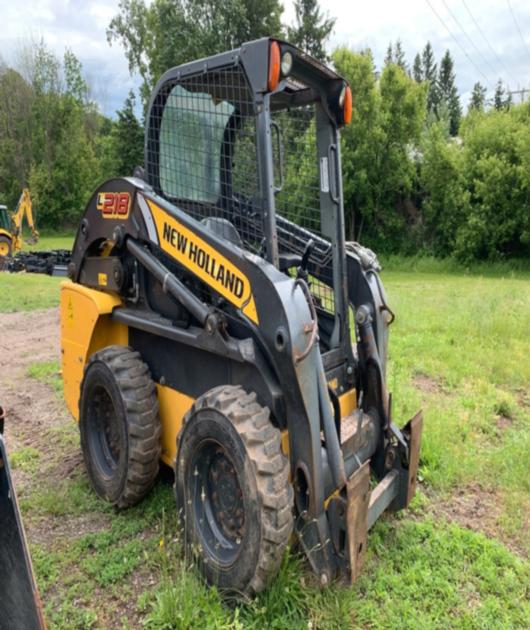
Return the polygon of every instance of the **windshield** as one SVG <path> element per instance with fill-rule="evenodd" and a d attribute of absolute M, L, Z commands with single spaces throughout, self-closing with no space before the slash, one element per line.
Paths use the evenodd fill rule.
<path fill-rule="evenodd" d="M 221 151 L 225 129 L 235 107 L 225 101 L 216 101 L 208 93 L 188 91 L 179 84 L 172 89 L 165 106 L 160 129 L 160 184 L 165 195 L 175 198 L 208 203 L 216 203 L 221 193 L 220 167 L 221 163 Z"/>
<path fill-rule="evenodd" d="M 0 207 L 0 229 L 3 229 L 9 232 L 11 231 L 11 222 L 8 213 L 7 209 L 4 205 L 3 207 Z"/>

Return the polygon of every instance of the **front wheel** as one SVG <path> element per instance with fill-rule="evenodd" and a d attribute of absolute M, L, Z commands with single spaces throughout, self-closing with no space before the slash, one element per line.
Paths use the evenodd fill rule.
<path fill-rule="evenodd" d="M 200 567 L 207 580 L 223 590 L 248 595 L 260 592 L 277 573 L 293 527 L 292 507 L 293 493 L 289 480 L 288 460 L 281 450 L 280 432 L 270 422 L 268 409 L 257 404 L 255 393 L 248 394 L 239 386 L 222 386 L 209 391 L 198 399 L 187 414 L 179 437 L 176 465 L 176 498 L 185 533 L 186 545 L 197 553 Z"/>

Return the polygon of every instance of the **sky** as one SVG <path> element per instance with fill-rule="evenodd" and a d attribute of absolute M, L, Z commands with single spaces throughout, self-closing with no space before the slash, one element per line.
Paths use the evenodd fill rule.
<path fill-rule="evenodd" d="M 474 82 L 479 81 L 488 88 L 491 96 L 499 78 L 513 90 L 523 87 L 530 88 L 530 0 L 379 0 L 320 0 L 323 10 L 337 19 L 334 32 L 328 44 L 329 51 L 339 45 L 346 45 L 356 50 L 371 48 L 378 68 L 382 64 L 389 41 L 400 39 L 410 63 L 429 39 L 439 60 L 448 48 L 454 59 L 458 85 L 463 104 L 467 104 Z M 81 62 L 92 89 L 93 96 L 105 114 L 112 115 L 121 107 L 130 89 L 138 89 L 140 77 L 131 77 L 122 48 L 116 42 L 110 47 L 106 39 L 106 28 L 118 9 L 118 0 L 25 0 L 20 5 L 12 0 L 0 0 L 3 27 L 0 34 L 0 56 L 10 65 L 16 63 L 17 53 L 26 41 L 43 39 L 61 58 L 66 47 L 71 48 Z M 285 22 L 292 22 L 294 15 L 293 0 L 285 0 Z"/>

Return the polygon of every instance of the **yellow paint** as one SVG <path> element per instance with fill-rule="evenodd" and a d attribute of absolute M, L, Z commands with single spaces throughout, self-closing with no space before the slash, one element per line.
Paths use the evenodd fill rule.
<path fill-rule="evenodd" d="M 121 305 L 119 297 L 92 289 L 70 282 L 62 282 L 61 287 L 60 312 L 61 318 L 61 338 L 62 370 L 65 401 L 72 415 L 79 420 L 79 407 L 80 387 L 86 362 L 94 352 L 110 345 L 128 345 L 128 332 L 127 327 L 111 320 L 110 315 L 114 307 Z"/>
<path fill-rule="evenodd" d="M 100 272 L 99 274 L 98 272 L 98 285 L 106 287 L 108 278 L 106 273 L 104 273 Z"/>
<path fill-rule="evenodd" d="M 0 242 L 0 257 L 7 257 L 10 253 L 12 237 L 10 233 L 3 229 L 0 229 L 0 236 L 3 236 L 9 239 L 9 243 L 5 242 Z"/>
<path fill-rule="evenodd" d="M 281 445 L 282 451 L 287 457 L 289 453 L 289 433 L 287 429 L 286 429 L 281 432 Z"/>
<path fill-rule="evenodd" d="M 341 414 L 341 419 L 349 415 L 353 412 L 357 405 L 356 394 L 356 390 L 352 389 L 345 393 L 339 397 L 339 403 Z M 281 432 L 281 443 L 282 451 L 285 455 L 289 456 L 289 431 L 286 429 Z"/>
<path fill-rule="evenodd" d="M 194 399 L 169 387 L 158 384 L 156 384 L 160 413 L 160 417 L 162 429 L 161 434 L 161 459 L 168 465 L 172 467 L 174 466 L 176 456 L 177 436 L 181 428 L 184 417 L 194 402 Z"/>
<path fill-rule="evenodd" d="M 336 391 L 338 387 L 338 379 L 336 378 L 334 378 L 329 381 L 328 382 L 328 386 L 334 391 Z"/>
<path fill-rule="evenodd" d="M 245 316 L 255 323 L 259 323 L 256 307 L 249 280 L 235 265 L 193 232 L 179 222 L 152 201 L 147 199 L 156 227 L 161 248 L 167 253 L 242 311 Z M 226 278 L 230 276 L 236 279 L 239 290 L 230 287 L 227 282 L 223 282 L 220 277 Z M 198 264 L 202 253 L 203 264 Z M 206 269 L 211 265 L 211 273 Z"/>

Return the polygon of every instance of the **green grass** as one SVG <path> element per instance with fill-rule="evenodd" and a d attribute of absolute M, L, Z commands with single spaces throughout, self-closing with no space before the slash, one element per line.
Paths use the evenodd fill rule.
<path fill-rule="evenodd" d="M 48 361 L 44 362 L 37 362 L 30 365 L 27 371 L 27 375 L 31 378 L 38 380 L 52 387 L 56 394 L 61 395 L 63 390 L 61 374 L 61 369 L 58 361 Z"/>
<path fill-rule="evenodd" d="M 316 587 L 305 560 L 293 552 L 286 557 L 279 575 L 268 590 L 250 603 L 226 605 L 215 588 L 207 588 L 198 577 L 192 562 L 182 555 L 171 487 L 160 482 L 146 501 L 131 510 L 117 512 L 99 501 L 91 491 L 82 468 L 51 483 L 41 483 L 59 467 L 62 453 L 71 456 L 79 451 L 77 426 L 52 428 L 45 437 L 58 453 L 48 464 L 43 454 L 22 448 L 14 454 L 17 466 L 36 479 L 20 500 L 25 519 L 37 527 L 39 523 L 73 523 L 71 532 L 55 538 L 53 545 L 38 544 L 31 547 L 50 628 L 104 628 L 120 622 L 124 627 L 168 628 L 330 628 L 526 628 L 530 626 L 530 579 L 528 519 L 530 502 L 530 274 L 500 265 L 457 273 L 448 261 L 394 259 L 382 276 L 397 321 L 392 325 L 388 379 L 394 402 L 394 418 L 401 424 L 423 407 L 425 422 L 420 467 L 421 489 L 411 509 L 396 516 L 386 516 L 371 530 L 364 574 L 352 588 L 336 585 L 323 591 Z M 437 507 L 478 487 L 494 497 L 493 527 L 485 535 L 445 521 Z M 57 391 L 57 362 L 31 365 L 27 373 Z M 36 285 L 51 293 L 45 277 L 37 276 Z M 475 518 L 477 530 L 483 526 L 481 514 Z"/>
<path fill-rule="evenodd" d="M 38 450 L 31 446 L 22 447 L 10 454 L 9 461 L 11 466 L 14 470 L 19 469 L 29 473 L 35 473 L 39 465 L 39 460 L 41 455 Z"/>
<path fill-rule="evenodd" d="M 60 281 L 65 279 L 39 274 L 32 274 L 22 273 L 12 274 L 5 272 L 0 272 L 0 313 L 7 313 L 49 308 L 59 305 L 59 289 Z"/>
<path fill-rule="evenodd" d="M 11 274 L 0 271 L 0 313 L 5 313 L 48 308 L 59 305 L 59 284 L 64 278 L 51 277 L 40 274 L 29 274 L 23 273 Z M 49 234 L 45 232 L 41 235 L 37 244 L 33 245 L 24 244 L 24 251 L 41 251 L 55 249 L 72 249 L 75 233 L 71 232 L 58 234 Z"/>
<path fill-rule="evenodd" d="M 52 233 L 44 231 L 40 233 L 39 241 L 34 245 L 24 245 L 24 250 L 31 251 L 42 251 L 56 249 L 67 249 L 71 251 L 75 237 L 75 231 L 62 232 L 58 233 Z"/>

